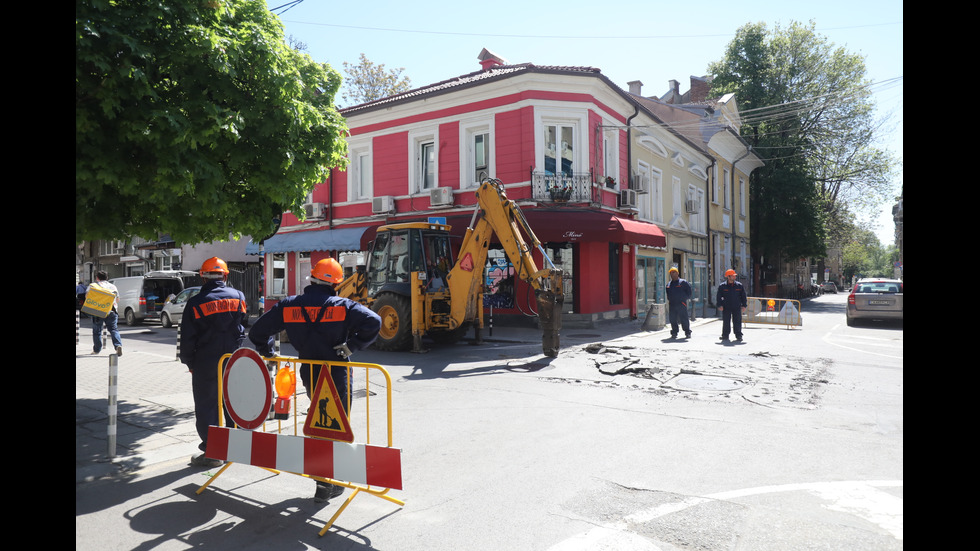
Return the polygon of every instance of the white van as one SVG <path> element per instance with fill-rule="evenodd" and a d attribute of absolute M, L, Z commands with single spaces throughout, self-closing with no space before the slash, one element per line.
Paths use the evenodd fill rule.
<path fill-rule="evenodd" d="M 162 308 L 168 296 L 179 294 L 184 288 L 203 285 L 203 280 L 196 271 L 166 270 L 149 272 L 143 276 L 123 277 L 108 280 L 117 287 L 119 294 L 119 302 L 118 313 L 128 326 L 134 326 L 146 320 L 160 320 Z"/>

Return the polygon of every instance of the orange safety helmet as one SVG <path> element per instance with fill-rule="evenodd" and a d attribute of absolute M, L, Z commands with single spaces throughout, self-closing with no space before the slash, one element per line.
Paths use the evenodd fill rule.
<path fill-rule="evenodd" d="M 311 276 L 315 281 L 336 284 L 342 282 L 344 278 L 343 274 L 343 270 L 339 262 L 332 258 L 326 258 L 318 262 L 313 268 L 311 272 Z"/>
<path fill-rule="evenodd" d="M 226 262 L 217 257 L 213 257 L 204 261 L 199 272 L 202 278 L 209 279 L 222 279 L 225 275 L 229 274 L 229 271 Z"/>
<path fill-rule="evenodd" d="M 735 270 L 731 269 L 730 269 L 725 272 L 725 277 L 732 276 L 737 276 L 737 272 Z"/>

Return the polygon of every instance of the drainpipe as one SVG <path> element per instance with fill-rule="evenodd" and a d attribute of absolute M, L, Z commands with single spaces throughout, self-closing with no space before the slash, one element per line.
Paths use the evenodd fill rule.
<path fill-rule="evenodd" d="M 705 213 L 706 217 L 706 235 L 707 241 L 706 246 L 708 266 L 712 266 L 713 253 L 711 246 L 711 241 L 710 211 Z M 711 163 L 708 167 L 706 182 L 706 192 L 710 192 L 711 188 L 710 180 L 713 174 L 713 170 L 718 162 L 712 157 Z M 709 269 L 709 287 L 708 296 L 706 297 L 707 305 L 713 307 L 714 296 L 710 289 L 714 287 L 710 282 L 710 278 L 712 274 Z M 706 208 L 710 208 L 711 198 L 706 201 Z"/>
<path fill-rule="evenodd" d="M 736 208 L 734 179 L 736 175 L 736 164 L 750 155 L 752 151 L 752 145 L 747 145 L 746 152 L 732 163 L 732 188 L 731 193 L 733 218 L 732 219 L 732 228 L 731 232 L 732 236 L 732 268 L 734 268 L 734 260 L 736 257 L 736 230 L 735 223 L 736 215 L 735 217 Z"/>
<path fill-rule="evenodd" d="M 329 177 L 328 192 L 328 199 L 327 206 L 329 213 L 328 224 L 328 228 L 333 228 L 333 217 L 332 198 L 333 194 L 334 172 L 335 169 L 332 166 L 329 170 L 328 179 Z"/>
<path fill-rule="evenodd" d="M 638 254 L 638 247 L 635 246 L 631 248 L 633 255 L 633 261 L 631 281 L 631 288 L 629 291 L 632 297 L 630 300 L 630 319 L 637 319 L 638 315 L 638 310 L 636 302 L 636 290 L 637 286 L 636 275 L 636 262 Z M 627 142 L 627 183 L 629 183 L 632 172 L 632 163 L 631 165 L 632 153 L 631 121 L 638 116 L 639 108 L 634 102 L 634 113 L 626 120 Z"/>

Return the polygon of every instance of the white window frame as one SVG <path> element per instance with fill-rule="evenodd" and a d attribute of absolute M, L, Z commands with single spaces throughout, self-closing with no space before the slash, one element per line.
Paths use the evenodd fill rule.
<path fill-rule="evenodd" d="M 409 165 L 410 174 L 409 178 L 410 188 L 409 192 L 415 194 L 428 193 L 429 190 L 439 186 L 439 162 L 438 133 L 437 129 L 433 128 L 409 132 Z M 433 153 L 432 165 L 433 171 L 433 177 L 430 185 L 426 186 L 422 172 L 426 164 L 422 158 L 423 150 L 426 145 L 431 145 Z"/>
<path fill-rule="evenodd" d="M 494 178 L 496 173 L 495 152 L 495 136 L 493 118 L 469 122 L 460 124 L 460 149 L 463 153 L 463 158 L 460 167 L 460 176 L 461 188 L 471 188 L 478 187 L 481 182 L 477 181 L 476 150 L 475 140 L 478 135 L 486 135 L 486 155 L 487 155 L 485 172 L 489 178 Z"/>
<path fill-rule="evenodd" d="M 723 172 L 723 197 L 721 202 L 724 209 L 730 211 L 732 207 L 731 202 L 731 174 L 729 169 L 725 168 Z"/>
<path fill-rule="evenodd" d="M 747 198 L 746 195 L 746 187 L 744 178 L 739 177 L 739 189 L 740 211 L 741 216 L 745 217 L 746 213 Z"/>
<path fill-rule="evenodd" d="M 348 195 L 349 201 L 367 200 L 373 198 L 373 159 L 371 141 L 362 144 L 352 143 L 349 148 L 350 169 L 348 182 L 349 186 Z"/>
<path fill-rule="evenodd" d="M 541 172 L 545 172 L 545 156 L 546 150 L 545 146 L 544 133 L 546 127 L 570 127 L 572 131 L 572 173 L 579 173 L 587 171 L 588 161 L 585 155 L 587 148 L 587 138 L 583 135 L 582 128 L 588 128 L 586 114 L 575 115 L 569 112 L 556 109 L 541 109 L 536 119 L 535 126 L 535 154 L 537 170 Z M 561 153 L 558 149 L 562 146 L 558 144 L 556 148 L 556 173 L 560 173 L 561 167 L 557 166 Z"/>
<path fill-rule="evenodd" d="M 603 171 L 605 176 L 615 178 L 617 189 L 626 189 L 629 187 L 621 181 L 619 168 L 620 132 L 618 128 L 602 128 L 603 152 Z M 599 183 L 605 185 L 604 181 Z"/>

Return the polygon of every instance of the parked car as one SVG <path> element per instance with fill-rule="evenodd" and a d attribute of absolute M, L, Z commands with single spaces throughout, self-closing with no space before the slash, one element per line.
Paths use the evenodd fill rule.
<path fill-rule="evenodd" d="M 188 300 L 199 293 L 201 289 L 200 285 L 193 287 L 188 287 L 175 296 L 169 297 L 165 302 L 160 313 L 162 327 L 168 328 L 180 324 L 182 317 L 183 311 Z"/>
<path fill-rule="evenodd" d="M 846 313 L 846 322 L 849 327 L 859 320 L 892 320 L 903 321 L 903 309 L 904 287 L 903 281 L 897 279 L 877 278 L 866 278 L 858 280 L 852 289 L 848 297 Z"/>
<path fill-rule="evenodd" d="M 838 291 L 836 284 L 832 281 L 825 281 L 820 284 L 820 289 L 824 292 L 831 292 L 836 294 Z"/>
<path fill-rule="evenodd" d="M 134 326 L 146 320 L 160 320 L 162 308 L 167 297 L 178 294 L 187 287 L 204 285 L 197 271 L 165 270 L 163 271 L 153 271 L 141 276 L 115 278 L 110 280 L 117 288 L 119 292 L 119 314 L 128 326 Z"/>

